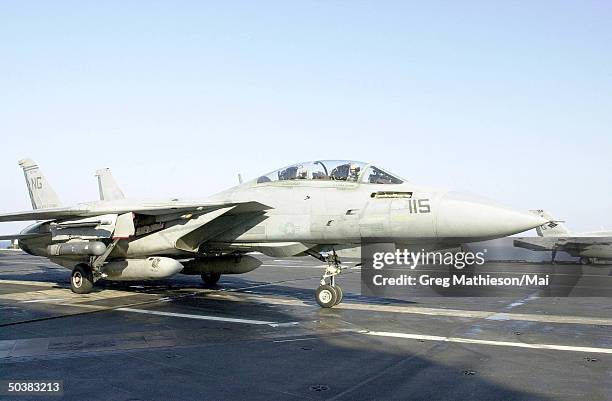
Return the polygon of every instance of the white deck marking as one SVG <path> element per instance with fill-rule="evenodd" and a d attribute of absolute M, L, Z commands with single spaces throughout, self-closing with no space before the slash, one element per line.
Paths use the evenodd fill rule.
<path fill-rule="evenodd" d="M 343 303 L 334 307 L 336 309 L 346 309 L 366 311 L 374 311 L 425 315 L 454 317 L 475 318 L 480 318 L 490 320 L 512 320 L 554 323 L 598 325 L 612 325 L 612 319 L 608 318 L 554 315 L 544 315 L 520 313 L 513 313 L 497 312 L 477 310 L 467 310 L 436 308 L 413 306 L 382 305 L 349 303 Z"/>
<path fill-rule="evenodd" d="M 293 342 L 302 341 L 317 340 L 317 338 L 315 337 L 309 337 L 307 338 L 290 339 L 280 340 L 275 340 L 272 342 L 277 343 Z"/>
<path fill-rule="evenodd" d="M 327 267 L 327 265 L 308 265 L 288 264 L 263 264 L 259 266 L 262 267 L 299 267 L 303 268 L 320 269 Z"/>
<path fill-rule="evenodd" d="M 608 348 L 586 347 L 549 344 L 533 344 L 516 342 L 500 341 L 473 339 L 467 338 L 438 336 L 418 334 L 413 334 L 392 332 L 362 331 L 362 334 L 385 337 L 401 338 L 432 341 L 437 341 L 457 343 L 464 343 L 511 347 L 521 348 L 540 349 L 566 351 L 601 353 L 612 354 L 612 349 Z"/>
<path fill-rule="evenodd" d="M 58 283 L 48 282 L 34 281 L 12 280 L 0 279 L 0 284 L 9 284 L 26 285 L 39 286 L 54 287 L 58 287 Z"/>
<path fill-rule="evenodd" d="M 44 299 L 38 299 L 19 301 L 22 303 L 36 303 L 43 302 L 62 301 L 66 299 L 67 298 L 46 298 Z"/>
<path fill-rule="evenodd" d="M 185 318 L 201 320 L 218 321 L 236 323 L 250 324 L 255 325 L 278 325 L 279 323 L 270 321 L 266 321 L 224 317 L 178 313 L 167 312 L 147 310 L 130 308 L 118 308 L 114 310 L 120 311 L 136 313 L 155 315 L 161 316 Z"/>
<path fill-rule="evenodd" d="M 45 267 L 51 267 L 55 268 L 59 270 L 65 270 L 65 269 L 51 264 L 47 261 L 42 260 L 40 261 L 31 261 L 27 262 L 19 261 L 5 260 L 1 260 L 0 264 L 5 265 L 29 265 L 33 267 L 34 268 L 38 268 L 39 265 L 45 265 Z"/>

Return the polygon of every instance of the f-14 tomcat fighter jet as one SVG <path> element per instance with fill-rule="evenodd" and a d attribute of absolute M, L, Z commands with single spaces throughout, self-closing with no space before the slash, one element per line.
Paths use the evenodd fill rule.
<path fill-rule="evenodd" d="M 503 237 L 539 226 L 547 222 L 544 218 L 447 191 L 414 185 L 372 164 L 353 161 L 318 161 L 295 164 L 264 175 L 202 200 L 190 201 L 176 199 L 154 202 L 126 200 L 107 170 L 98 170 L 101 200 L 64 207 L 36 164 L 30 159 L 21 161 L 34 210 L 0 215 L 0 222 L 38 220 L 20 234 L 4 238 L 18 238 L 21 249 L 28 253 L 47 257 L 52 261 L 72 270 L 71 289 L 77 293 L 89 293 L 97 280 L 146 280 L 166 278 L 179 273 L 200 275 L 206 284 L 215 284 L 222 274 L 246 273 L 262 263 L 247 253 L 255 251 L 278 257 L 311 255 L 328 262 L 315 295 L 321 307 L 331 307 L 342 300 L 342 291 L 334 278 L 342 271 L 338 256 L 358 248 L 363 241 L 431 250 L 456 247 L 463 243 Z"/>

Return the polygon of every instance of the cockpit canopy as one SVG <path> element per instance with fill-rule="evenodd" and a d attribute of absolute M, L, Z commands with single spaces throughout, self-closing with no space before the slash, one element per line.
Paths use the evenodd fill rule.
<path fill-rule="evenodd" d="M 285 167 L 265 175 L 258 178 L 256 182 L 261 183 L 292 180 L 316 180 L 339 181 L 376 184 L 403 184 L 403 180 L 385 171 L 370 164 L 356 161 L 338 160 L 319 160 L 321 161 L 304 162 Z"/>

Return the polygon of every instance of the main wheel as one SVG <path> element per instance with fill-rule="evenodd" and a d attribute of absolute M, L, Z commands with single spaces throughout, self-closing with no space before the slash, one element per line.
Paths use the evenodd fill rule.
<path fill-rule="evenodd" d="M 337 304 L 338 294 L 334 287 L 329 285 L 322 285 L 317 288 L 316 293 L 316 300 L 319 305 L 324 308 L 330 308 Z"/>
<path fill-rule="evenodd" d="M 592 263 L 590 258 L 585 257 L 581 257 L 579 261 L 581 265 L 587 265 Z"/>
<path fill-rule="evenodd" d="M 201 275 L 202 280 L 206 285 L 210 285 L 211 286 L 217 284 L 220 279 L 221 275 L 220 273 L 206 273 Z"/>
<path fill-rule="evenodd" d="M 342 288 L 338 285 L 334 286 L 334 288 L 336 291 L 337 297 L 335 305 L 336 305 L 340 304 L 343 300 L 343 292 Z"/>
<path fill-rule="evenodd" d="M 83 264 L 79 264 L 72 269 L 71 280 L 71 288 L 72 292 L 80 294 L 84 294 L 89 293 L 93 290 L 93 275 L 89 266 Z"/>

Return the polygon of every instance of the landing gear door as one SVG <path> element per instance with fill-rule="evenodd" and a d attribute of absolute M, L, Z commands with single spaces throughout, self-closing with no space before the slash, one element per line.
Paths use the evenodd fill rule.
<path fill-rule="evenodd" d="M 116 220 L 116 225 L 113 237 L 116 238 L 129 238 L 135 234 L 134 215 L 133 213 L 129 212 L 130 213 L 120 214 Z"/>

